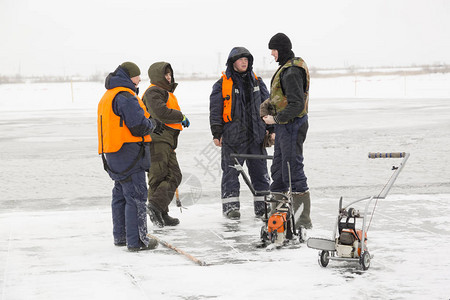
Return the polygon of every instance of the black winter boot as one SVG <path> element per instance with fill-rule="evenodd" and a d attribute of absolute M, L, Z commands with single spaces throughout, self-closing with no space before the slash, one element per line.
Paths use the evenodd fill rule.
<path fill-rule="evenodd" d="M 240 211 L 237 209 L 232 209 L 230 210 L 226 213 L 224 214 L 227 218 L 232 220 L 236 220 L 240 219 Z"/>
<path fill-rule="evenodd" d="M 156 226 L 160 227 L 164 227 L 164 220 L 162 216 L 162 211 L 150 202 L 149 202 L 147 206 L 147 212 L 149 216 L 152 223 Z"/>
<path fill-rule="evenodd" d="M 167 212 L 163 212 L 162 215 L 162 217 L 166 226 L 175 226 L 179 224 L 180 222 L 178 218 L 174 218 L 169 216 Z"/>
<path fill-rule="evenodd" d="M 150 244 L 146 245 L 145 244 L 141 242 L 141 246 L 139 247 L 128 247 L 128 250 L 131 252 L 135 252 L 149 250 L 155 249 L 158 245 L 158 241 L 155 239 L 150 238 L 149 243 Z"/>

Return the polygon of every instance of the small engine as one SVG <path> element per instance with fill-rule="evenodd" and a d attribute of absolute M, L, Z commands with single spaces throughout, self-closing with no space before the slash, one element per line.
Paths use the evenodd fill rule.
<path fill-rule="evenodd" d="M 352 258 L 356 258 L 360 257 L 361 253 L 361 244 L 362 230 L 356 230 L 350 229 L 342 229 L 341 233 L 339 237 L 336 242 L 336 252 L 339 257 Z M 364 241 L 367 247 L 367 233 L 365 233 L 365 241 Z"/>
<path fill-rule="evenodd" d="M 267 225 L 268 237 L 271 242 L 280 245 L 285 241 L 286 237 L 287 223 L 286 225 L 287 217 L 287 212 L 276 212 L 270 216 Z"/>

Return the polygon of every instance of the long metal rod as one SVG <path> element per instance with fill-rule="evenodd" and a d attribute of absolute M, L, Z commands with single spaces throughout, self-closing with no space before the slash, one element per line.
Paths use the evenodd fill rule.
<path fill-rule="evenodd" d="M 295 236 L 297 234 L 295 226 L 295 213 L 293 207 L 294 203 L 292 186 L 291 171 L 289 162 L 287 162 L 288 171 L 289 179 L 289 200 L 290 202 L 288 207 L 291 215 L 292 225 L 292 231 Z"/>
<path fill-rule="evenodd" d="M 343 257 L 333 256 L 335 257 L 330 256 L 329 259 L 331 260 L 342 261 L 359 262 L 359 258 L 349 258 Z"/>
<path fill-rule="evenodd" d="M 387 184 L 378 197 L 379 198 L 383 199 L 386 197 L 397 178 L 399 174 L 403 168 L 410 155 L 409 153 L 405 153 L 405 156 L 399 166 L 394 172 L 394 173 Z"/>
<path fill-rule="evenodd" d="M 370 198 L 367 202 L 365 208 L 363 220 L 361 238 L 360 237 L 361 249 L 361 255 L 367 250 L 365 244 L 365 237 L 367 230 L 366 225 L 366 221 L 368 210 L 370 204 L 374 198 L 375 197 L 370 197 Z"/>
<path fill-rule="evenodd" d="M 229 166 L 235 168 L 240 174 L 241 172 L 244 181 L 247 185 L 254 196 L 257 196 L 257 192 L 252 184 L 250 179 L 249 179 L 242 166 L 236 157 L 234 157 L 235 161 L 235 165 L 233 166 Z"/>
<path fill-rule="evenodd" d="M 233 153 L 229 155 L 231 156 L 229 157 L 233 158 L 237 158 L 252 159 L 273 159 L 273 156 L 271 155 L 267 155 L 249 154 L 243 154 Z"/>
<path fill-rule="evenodd" d="M 164 246 L 177 252 L 178 253 L 183 255 L 195 263 L 201 266 L 206 266 L 206 263 L 183 251 L 177 248 L 165 241 L 153 235 L 148 233 L 147 236 L 158 241 L 158 242 Z"/>

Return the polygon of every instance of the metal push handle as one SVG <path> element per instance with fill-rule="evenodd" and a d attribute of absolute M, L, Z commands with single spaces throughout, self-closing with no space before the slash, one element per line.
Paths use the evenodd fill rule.
<path fill-rule="evenodd" d="M 235 168 L 240 174 L 241 172 L 244 181 L 247 185 L 254 196 L 262 196 L 269 195 L 270 193 L 270 191 L 256 191 L 252 184 L 250 179 L 245 172 L 242 166 L 239 162 L 236 155 L 231 154 L 231 157 L 233 157 L 235 161 L 235 165 L 229 167 Z"/>
<path fill-rule="evenodd" d="M 402 158 L 406 156 L 406 153 L 404 152 L 399 152 L 383 153 L 377 152 L 379 153 L 371 152 L 368 155 L 368 157 L 372 159 L 379 158 Z"/>
<path fill-rule="evenodd" d="M 376 198 L 380 198 L 384 199 L 387 195 L 392 186 L 397 178 L 399 174 L 402 170 L 408 159 L 410 155 L 410 153 L 406 152 L 402 152 L 380 153 L 376 153 L 372 152 L 368 154 L 369 158 L 404 158 L 401 162 L 398 167 L 393 167 L 394 172 L 386 185 L 381 192 Z"/>
<path fill-rule="evenodd" d="M 267 155 L 249 154 L 245 154 L 231 153 L 230 156 L 232 158 L 236 158 L 253 159 L 273 159 L 273 156 L 271 155 Z"/>
<path fill-rule="evenodd" d="M 240 173 L 241 173 L 244 181 L 247 185 L 254 196 L 265 196 L 270 194 L 270 191 L 256 191 L 250 179 L 245 172 L 242 166 L 239 162 L 238 158 L 247 159 L 273 159 L 273 156 L 265 155 L 249 154 L 245 154 L 231 153 L 230 156 L 235 161 L 235 165 L 233 166 L 229 166 L 234 168 Z"/>

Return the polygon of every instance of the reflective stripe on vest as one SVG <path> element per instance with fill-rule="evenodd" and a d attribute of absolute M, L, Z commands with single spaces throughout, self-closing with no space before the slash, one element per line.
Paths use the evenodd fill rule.
<path fill-rule="evenodd" d="M 222 86 L 223 108 L 223 120 L 226 124 L 227 123 L 232 121 L 232 114 L 233 94 L 234 96 L 233 89 L 233 81 L 231 77 L 227 79 L 226 73 L 222 72 Z M 257 81 L 259 79 L 258 78 L 253 72 L 253 76 L 254 76 Z"/>
<path fill-rule="evenodd" d="M 120 116 L 116 115 L 113 110 L 112 105 L 113 100 L 118 93 L 124 91 L 128 92 L 138 99 L 139 104 L 144 111 L 147 119 L 150 116 L 142 100 L 130 89 L 122 87 L 117 87 L 113 89 L 107 90 L 100 101 L 98 107 L 98 143 L 99 141 L 98 149 L 98 153 L 111 153 L 119 151 L 124 143 L 135 142 L 150 142 L 151 140 L 150 134 L 142 137 L 133 136 L 128 128 L 123 121 Z"/>
<path fill-rule="evenodd" d="M 176 110 L 181 111 L 181 110 L 176 97 L 173 93 L 169 92 L 168 91 L 169 96 L 167 101 L 166 104 L 167 108 Z M 182 131 L 183 129 L 181 122 L 179 123 L 165 123 L 165 125 L 171 128 Z M 150 88 L 157 85 L 151 84 L 147 89 L 146 91 Z"/>

